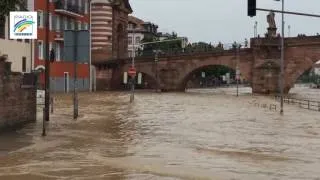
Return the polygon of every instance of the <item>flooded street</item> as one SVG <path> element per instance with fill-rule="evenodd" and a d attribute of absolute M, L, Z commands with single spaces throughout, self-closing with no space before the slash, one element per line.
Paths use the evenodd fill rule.
<path fill-rule="evenodd" d="M 309 111 L 293 105 L 285 105 L 285 116 L 279 116 L 279 103 L 272 98 L 253 96 L 248 93 L 246 88 L 242 88 L 238 99 L 234 94 L 236 89 L 222 89 L 192 90 L 185 93 L 163 93 L 137 92 L 134 104 L 129 104 L 129 94 L 125 92 L 109 92 L 92 94 L 86 93 L 80 95 L 79 120 L 72 120 L 72 95 L 58 95 L 46 138 L 41 136 L 42 128 L 42 118 L 39 112 L 39 119 L 35 124 L 31 124 L 15 133 L 0 134 L 0 179 L 21 180 L 49 180 L 54 179 L 79 180 L 105 179 L 116 180 L 120 179 L 131 180 L 158 179 L 162 180 L 193 179 L 199 180 L 206 179 L 284 180 L 320 180 L 320 112 Z M 277 111 L 255 106 L 255 104 L 277 104 Z M 293 93 L 308 91 L 308 87 L 304 91 L 294 89 Z M 314 92 L 319 95 L 320 90 Z"/>

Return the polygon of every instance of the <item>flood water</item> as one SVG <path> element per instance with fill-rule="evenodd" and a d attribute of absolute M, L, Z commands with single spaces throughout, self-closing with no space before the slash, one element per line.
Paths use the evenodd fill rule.
<path fill-rule="evenodd" d="M 47 137 L 41 137 L 42 120 L 40 114 L 37 122 L 13 133 L 0 134 L 0 179 L 20 180 L 83 179 L 138 180 L 153 179 L 157 180 L 202 179 L 288 180 L 300 179 L 320 180 L 320 112 L 309 111 L 293 105 L 285 105 L 285 115 L 281 116 L 277 110 L 269 109 L 269 105 L 275 105 L 279 108 L 278 103 L 273 98 L 253 96 L 247 93 L 247 89 L 241 88 L 239 98 L 234 95 L 236 89 L 223 89 L 191 90 L 186 93 L 163 93 L 137 92 L 134 104 L 128 104 L 129 96 L 127 92 L 110 92 L 90 94 L 88 93 L 80 94 L 80 116 L 78 120 L 72 120 L 72 95 L 57 95 L 53 114 L 49 123 Z M 310 90 L 306 88 L 292 91 L 296 94 Z M 320 90 L 315 92 L 319 96 Z"/>

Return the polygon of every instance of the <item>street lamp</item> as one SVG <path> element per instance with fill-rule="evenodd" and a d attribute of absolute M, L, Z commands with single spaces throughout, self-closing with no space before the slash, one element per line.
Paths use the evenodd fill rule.
<path fill-rule="evenodd" d="M 132 39 L 133 43 L 133 47 L 132 62 L 131 68 L 134 69 L 135 67 L 135 50 L 136 52 L 135 43 L 135 30 L 136 26 L 134 24 L 133 28 L 133 32 L 132 30 L 133 34 L 132 36 L 133 40 Z M 135 84 L 135 75 L 132 75 L 131 78 L 131 89 L 130 102 L 131 104 L 134 100 L 134 96 Z"/>
<path fill-rule="evenodd" d="M 284 0 L 282 0 L 282 13 L 281 11 L 282 17 L 282 24 L 281 41 L 281 57 L 280 64 L 281 68 L 280 77 L 280 92 L 281 96 L 280 103 L 280 114 L 282 115 L 284 111 L 283 108 L 283 102 L 284 96 L 283 98 L 284 84 Z M 279 0 L 274 0 L 277 1 L 281 1 Z"/>
<path fill-rule="evenodd" d="M 259 22 L 255 21 L 254 28 L 254 37 L 257 37 L 258 35 L 257 29 L 258 23 Z"/>
<path fill-rule="evenodd" d="M 156 71 L 155 69 L 156 77 L 156 92 L 158 92 L 159 86 L 158 85 L 159 81 L 158 78 L 159 80 L 158 75 L 158 64 L 159 56 L 158 56 L 161 51 L 158 49 L 154 51 L 155 53 L 155 60 L 154 58 L 155 66 Z"/>

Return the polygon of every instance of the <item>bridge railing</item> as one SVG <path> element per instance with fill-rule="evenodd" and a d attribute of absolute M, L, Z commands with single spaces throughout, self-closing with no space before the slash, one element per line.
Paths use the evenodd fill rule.
<path fill-rule="evenodd" d="M 316 111 L 319 111 L 320 113 L 320 101 L 317 101 L 305 99 L 300 99 L 288 97 L 284 97 L 284 103 L 295 105 L 299 105 L 300 108 Z M 276 95 L 275 98 L 276 100 L 280 101 L 280 96 Z"/>
<path fill-rule="evenodd" d="M 219 44 L 215 46 L 211 45 L 199 46 L 190 46 L 190 45 L 185 48 L 177 48 L 161 50 L 160 49 L 160 53 L 157 55 L 160 57 L 182 56 L 198 55 L 205 54 L 213 54 L 236 53 L 236 49 L 235 48 L 234 43 L 230 43 L 226 44 Z M 136 57 L 154 57 L 155 55 L 154 49 L 150 49 L 152 50 L 140 50 L 136 52 Z M 242 43 L 238 43 L 242 45 L 241 49 L 247 49 L 247 44 L 248 43 L 244 42 Z"/>

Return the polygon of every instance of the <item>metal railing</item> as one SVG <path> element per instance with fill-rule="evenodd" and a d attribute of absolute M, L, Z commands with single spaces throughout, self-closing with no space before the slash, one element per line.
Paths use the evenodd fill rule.
<path fill-rule="evenodd" d="M 300 108 L 316 111 L 319 111 L 320 113 L 320 101 L 317 101 L 305 99 L 300 99 L 288 97 L 284 97 L 284 103 L 290 104 L 293 105 L 299 105 Z M 278 96 L 275 96 L 276 101 L 277 100 L 280 100 L 280 96 L 276 95 Z"/>
<path fill-rule="evenodd" d="M 55 9 L 60 9 L 68 11 L 79 14 L 84 14 L 85 10 L 83 6 L 80 6 L 69 3 L 67 3 L 61 0 L 59 0 L 55 2 Z"/>
<path fill-rule="evenodd" d="M 212 45 L 207 44 L 202 46 L 200 45 L 188 45 L 184 48 L 174 48 L 160 49 L 159 57 L 178 56 L 188 56 L 196 54 L 227 54 L 225 53 L 230 54 L 230 53 L 235 54 L 235 49 L 234 44 L 236 43 L 227 43 L 223 44 L 219 43 L 221 44 Z M 154 52 L 154 48 L 149 49 L 151 50 L 137 50 L 135 54 L 137 58 L 138 57 L 153 57 L 155 53 Z M 249 49 L 250 48 L 245 45 L 246 44 L 245 42 L 237 43 L 237 44 L 241 44 L 242 48 L 240 49 L 245 50 Z"/>

